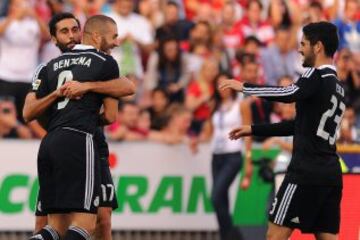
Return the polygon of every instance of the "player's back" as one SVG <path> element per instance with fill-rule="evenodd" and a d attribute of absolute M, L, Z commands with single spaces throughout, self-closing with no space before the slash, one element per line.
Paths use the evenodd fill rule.
<path fill-rule="evenodd" d="M 94 49 L 84 45 L 77 45 L 72 52 L 65 53 L 49 62 L 46 67 L 47 73 L 47 85 L 42 88 L 47 88 L 47 92 L 49 93 L 61 87 L 66 81 L 75 80 L 80 82 L 97 81 L 103 81 L 112 79 L 118 77 L 119 73 L 115 60 L 111 57 Z M 48 131 L 61 127 L 67 127 L 72 128 L 93 134 L 98 124 L 99 111 L 102 104 L 103 96 L 99 94 L 89 92 L 79 99 L 71 100 L 67 98 L 60 98 L 52 107 Z"/>
<path fill-rule="evenodd" d="M 336 137 L 340 122 L 345 111 L 344 96 L 344 91 L 336 75 L 336 71 L 334 67 L 329 65 L 325 65 L 317 69 L 314 69 L 310 77 L 305 81 L 310 81 L 315 92 L 310 97 L 296 103 L 296 113 L 294 143 L 293 157 L 288 170 L 289 177 L 294 178 L 296 182 L 303 183 L 341 185 L 341 174 L 339 158 L 336 152 Z"/>

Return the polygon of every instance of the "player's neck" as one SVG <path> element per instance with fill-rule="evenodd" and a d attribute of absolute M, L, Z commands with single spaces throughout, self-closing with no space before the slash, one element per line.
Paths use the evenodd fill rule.
<path fill-rule="evenodd" d="M 100 49 L 100 45 L 99 47 L 97 43 L 96 43 L 90 38 L 84 36 L 82 42 L 83 45 L 88 45 L 92 46 L 96 49 Z"/>
<path fill-rule="evenodd" d="M 324 57 L 320 58 L 321 57 L 317 58 L 315 62 L 314 67 L 317 68 L 323 65 L 333 65 L 334 63 L 333 64 L 333 59 L 328 57 Z"/>

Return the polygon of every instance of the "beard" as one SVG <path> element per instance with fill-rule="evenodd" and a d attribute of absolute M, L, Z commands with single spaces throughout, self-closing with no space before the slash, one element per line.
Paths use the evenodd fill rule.
<path fill-rule="evenodd" d="M 59 48 L 62 53 L 67 52 L 69 52 L 75 45 L 80 43 L 81 42 L 72 41 L 71 42 L 64 44 L 58 42 L 58 43 L 55 45 Z"/>
<path fill-rule="evenodd" d="M 315 54 L 312 52 L 307 55 L 304 55 L 304 58 L 302 66 L 305 67 L 313 67 L 315 64 Z"/>

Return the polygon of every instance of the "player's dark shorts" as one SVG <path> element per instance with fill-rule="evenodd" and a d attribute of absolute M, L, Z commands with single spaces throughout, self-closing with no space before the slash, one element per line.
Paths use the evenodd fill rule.
<path fill-rule="evenodd" d="M 304 233 L 330 233 L 335 234 L 339 232 L 340 216 L 340 204 L 342 196 L 342 186 L 328 186 L 306 185 L 300 185 L 290 182 L 285 178 L 272 204 L 272 208 L 269 212 L 269 221 L 278 225 L 285 226 L 293 229 L 295 228 L 299 229 Z"/>
<path fill-rule="evenodd" d="M 108 160 L 108 155 L 103 155 L 105 156 L 100 156 L 100 160 L 101 180 L 101 185 L 100 200 L 99 207 L 110 207 L 114 210 L 118 208 L 118 204 L 112 177 L 110 171 Z M 38 196 L 35 214 L 37 216 L 47 216 L 47 212 L 43 210 L 42 206 L 42 202 L 39 193 Z"/>
<path fill-rule="evenodd" d="M 38 172 L 40 188 L 39 194 L 41 210 L 47 213 L 87 212 L 96 214 L 99 205 L 100 185 L 100 178 L 99 163 L 96 149 L 93 142 L 92 135 L 75 129 L 63 128 L 47 133 L 40 146 L 38 158 Z"/>
<path fill-rule="evenodd" d="M 101 179 L 101 186 L 100 203 L 99 207 L 110 207 L 114 210 L 119 207 L 118 206 L 113 180 L 110 171 L 108 160 L 108 156 L 100 156 Z"/>

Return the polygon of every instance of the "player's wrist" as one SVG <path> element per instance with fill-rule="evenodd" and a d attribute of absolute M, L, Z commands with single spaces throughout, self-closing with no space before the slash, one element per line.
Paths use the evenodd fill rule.
<path fill-rule="evenodd" d="M 83 84 L 84 92 L 85 93 L 89 92 L 94 90 L 94 84 L 91 83 L 93 82 L 83 82 L 85 83 L 81 83 Z"/>

